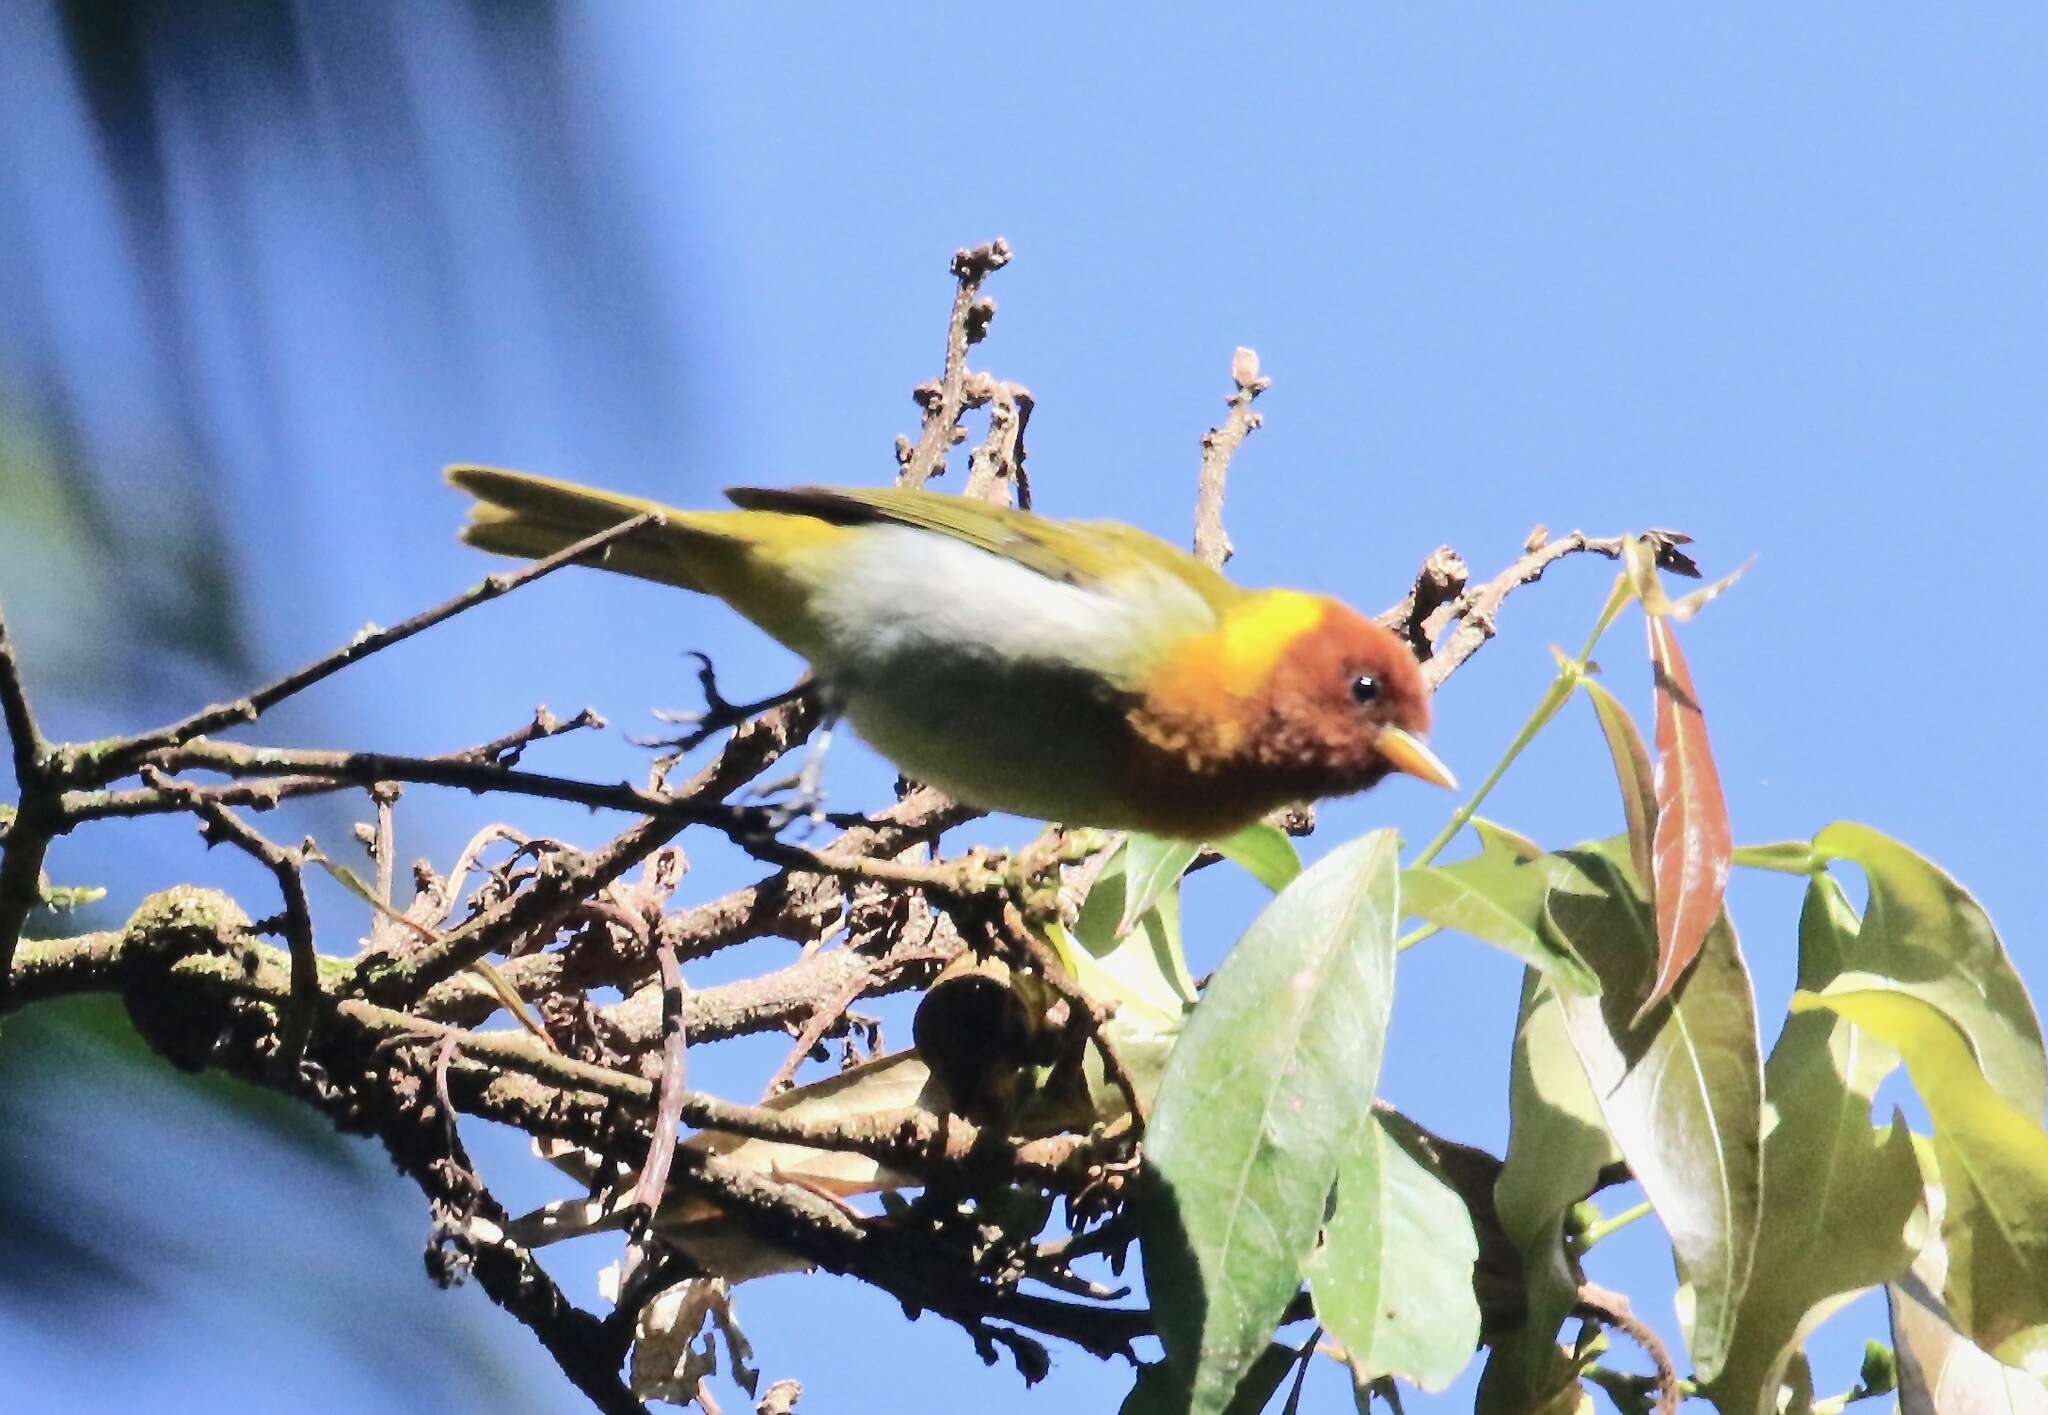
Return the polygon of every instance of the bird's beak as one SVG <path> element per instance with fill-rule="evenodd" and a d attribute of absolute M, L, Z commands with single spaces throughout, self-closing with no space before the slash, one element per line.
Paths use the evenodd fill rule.
<path fill-rule="evenodd" d="M 1394 769 L 1446 789 L 1457 790 L 1456 780 L 1447 766 L 1416 736 L 1398 727 L 1389 725 L 1381 728 L 1377 741 L 1378 750 Z"/>

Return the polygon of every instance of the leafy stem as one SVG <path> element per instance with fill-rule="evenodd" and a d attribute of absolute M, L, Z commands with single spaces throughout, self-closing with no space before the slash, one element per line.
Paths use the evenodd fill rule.
<path fill-rule="evenodd" d="M 1577 1238 L 1576 1246 L 1582 1252 L 1590 1249 L 1614 1233 L 1629 1226 L 1654 1212 L 1654 1205 L 1646 1200 L 1614 1216 L 1589 1224 Z"/>
<path fill-rule="evenodd" d="M 1440 832 L 1426 845 L 1410 867 L 1430 864 L 1468 823 L 1517 758 L 1565 704 L 1589 670 L 1596 646 L 1622 609 L 1634 596 L 1626 576 L 1618 576 L 1600 615 L 1578 657 L 1561 661 L 1557 676 L 1502 756 L 1470 797 L 1452 815 Z"/>

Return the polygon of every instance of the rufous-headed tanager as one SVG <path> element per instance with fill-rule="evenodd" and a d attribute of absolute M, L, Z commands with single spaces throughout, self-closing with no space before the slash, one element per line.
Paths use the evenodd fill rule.
<path fill-rule="evenodd" d="M 537 559 L 646 512 L 661 518 L 603 549 L 601 567 L 715 596 L 809 662 L 825 701 L 900 770 L 986 810 L 1191 839 L 1217 839 L 1290 802 L 1358 791 L 1396 770 L 1448 788 L 1453 777 L 1419 738 L 1430 722 L 1428 691 L 1414 656 L 1397 636 L 1332 598 L 1282 589 L 1248 590 L 1156 538 L 1120 523 L 1059 521 L 949 495 L 896 489 L 732 489 L 736 511 L 687 511 L 518 472 L 460 465 L 447 477 L 478 500 L 463 539 L 486 550 Z"/>

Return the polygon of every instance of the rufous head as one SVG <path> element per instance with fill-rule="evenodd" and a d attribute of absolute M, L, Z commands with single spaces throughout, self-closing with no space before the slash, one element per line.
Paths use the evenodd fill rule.
<path fill-rule="evenodd" d="M 1404 641 L 1336 600 L 1285 590 L 1266 590 L 1247 596 L 1224 615 L 1215 632 L 1186 641 L 1156 675 L 1131 719 L 1138 740 L 1128 758 L 1126 790 L 1144 809 L 1123 823 L 1166 835 L 1213 839 L 1287 803 L 1355 792 L 1399 771 L 1448 788 L 1456 784 L 1446 766 L 1421 742 L 1430 720 L 1429 692 L 1420 667 Z"/>
<path fill-rule="evenodd" d="M 1450 771 L 1420 740 L 1431 724 L 1429 691 L 1418 663 L 1404 640 L 1340 602 L 1319 598 L 1320 617 L 1299 632 L 1275 662 L 1259 707 L 1261 721 L 1254 738 L 1267 765 L 1313 785 L 1313 795 L 1343 794 L 1370 786 L 1391 772 L 1402 772 L 1446 788 L 1456 787 Z"/>

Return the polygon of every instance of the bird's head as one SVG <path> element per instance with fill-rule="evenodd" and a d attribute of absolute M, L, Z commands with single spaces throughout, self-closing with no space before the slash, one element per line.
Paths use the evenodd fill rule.
<path fill-rule="evenodd" d="M 1321 783 L 1316 794 L 1341 794 L 1370 786 L 1390 772 L 1402 772 L 1450 789 L 1456 785 L 1450 771 L 1421 741 L 1431 721 L 1429 690 L 1413 653 L 1399 637 L 1338 601 L 1317 598 L 1317 617 L 1295 634 L 1274 661 L 1265 688 L 1256 698 L 1255 750 L 1274 767 Z"/>
<path fill-rule="evenodd" d="M 1403 640 L 1335 599 L 1272 589 L 1250 596 L 1229 610 L 1214 632 L 1183 644 L 1153 684 L 1137 721 L 1151 746 L 1195 768 L 1211 794 L 1233 795 L 1260 811 L 1286 802 L 1354 792 L 1398 771 L 1447 788 L 1455 785 L 1449 770 L 1421 741 L 1430 723 L 1429 691 L 1419 665 Z"/>

